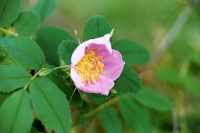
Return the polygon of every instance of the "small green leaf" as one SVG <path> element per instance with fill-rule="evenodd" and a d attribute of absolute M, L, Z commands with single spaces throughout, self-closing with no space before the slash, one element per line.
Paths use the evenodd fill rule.
<path fill-rule="evenodd" d="M 57 52 L 58 47 L 60 43 L 64 40 L 75 40 L 72 37 L 66 30 L 59 28 L 47 26 L 48 27 L 44 27 L 40 28 L 38 32 L 37 33 L 37 41 L 43 51 L 47 61 L 49 63 L 52 65 L 59 66 L 60 62 L 58 53 Z"/>
<path fill-rule="evenodd" d="M 71 64 L 71 58 L 72 54 L 78 45 L 78 43 L 72 40 L 67 40 L 63 41 L 59 46 L 58 49 L 58 53 L 63 61 L 67 64 Z"/>
<path fill-rule="evenodd" d="M 100 115 L 100 119 L 104 129 L 106 132 L 107 133 L 120 133 L 124 132 L 122 130 L 122 126 L 121 119 L 120 121 L 118 114 L 117 116 L 117 112 L 113 109 L 114 108 L 109 107 L 105 108 L 105 109 L 101 111 Z"/>
<path fill-rule="evenodd" d="M 40 19 L 37 13 L 31 10 L 30 11 L 26 11 L 21 13 L 16 21 L 15 20 L 14 27 L 15 29 L 20 35 L 25 36 L 29 36 L 36 30 L 40 23 Z"/>
<path fill-rule="evenodd" d="M 12 65 L 0 66 L 0 92 L 7 92 L 7 93 L 24 86 L 30 79 L 31 75 L 26 71 L 28 70 L 26 70 L 20 66 L 14 64 L 10 64 Z"/>
<path fill-rule="evenodd" d="M 45 62 L 45 58 L 40 48 L 36 42 L 30 39 L 23 37 L 17 37 L 13 39 L 4 39 L 2 42 L 3 47 L 6 49 L 9 54 L 16 62 L 25 67 L 29 69 L 38 70 L 43 67 L 43 66 Z"/>
<path fill-rule="evenodd" d="M 104 36 L 105 34 L 109 34 L 112 30 L 111 26 L 110 25 L 107 21 L 106 19 L 101 16 L 95 16 L 91 18 L 90 18 L 86 24 L 85 24 L 83 32 L 83 41 L 87 41 L 87 40 L 96 38 Z"/>
<path fill-rule="evenodd" d="M 127 64 L 126 66 L 125 64 L 124 69 L 121 75 L 115 82 L 115 90 L 117 91 L 117 95 L 119 92 L 119 94 L 128 93 L 134 93 L 138 92 L 141 88 L 141 80 L 138 76 L 136 72 L 130 67 Z"/>
<path fill-rule="evenodd" d="M 200 84 L 198 78 L 193 75 L 189 73 L 190 74 L 187 74 L 185 78 L 184 78 L 182 82 L 183 82 L 183 86 L 184 85 L 186 90 L 191 94 L 196 96 L 200 96 Z"/>
<path fill-rule="evenodd" d="M 49 74 L 54 70 L 52 69 L 47 69 L 49 68 L 46 69 L 39 73 L 39 76 L 45 76 Z"/>
<path fill-rule="evenodd" d="M 0 129 L 2 133 L 26 133 L 30 131 L 33 120 L 33 112 L 31 103 L 29 95 L 26 90 L 20 90 L 16 92 L 15 92 L 12 94 L 5 100 L 0 109 Z"/>
<path fill-rule="evenodd" d="M 113 44 L 113 49 L 115 49 L 119 51 L 122 55 L 122 57 L 126 64 L 131 65 L 140 65 L 144 64 L 149 60 L 150 56 L 150 55 L 147 49 L 143 46 L 135 42 L 129 40 L 123 39 L 118 41 Z"/>
<path fill-rule="evenodd" d="M 93 100 L 91 101 L 94 102 L 94 103 L 99 105 L 104 103 L 106 101 L 110 99 L 111 98 L 111 94 L 110 92 L 108 96 L 99 94 L 95 94 L 89 93 L 86 95 L 90 98 L 89 99 Z"/>
<path fill-rule="evenodd" d="M 120 110 L 127 126 L 135 132 L 142 133 L 151 133 L 150 119 L 147 110 L 144 108 L 136 104 L 134 100 L 131 98 L 124 98 L 120 100 L 119 103 Z"/>
<path fill-rule="evenodd" d="M 0 38 L 3 38 L 3 32 L 0 31 Z"/>
<path fill-rule="evenodd" d="M 156 73 L 157 78 L 162 81 L 169 83 L 175 83 L 179 81 L 179 71 L 173 68 L 163 68 L 159 69 Z"/>
<path fill-rule="evenodd" d="M 55 9 L 56 5 L 56 0 L 38 0 L 38 3 L 34 6 L 33 10 L 35 10 L 40 16 L 41 20 L 43 20 L 50 15 L 51 12 Z"/>
<path fill-rule="evenodd" d="M 45 77 L 40 77 L 33 80 L 30 85 L 30 93 L 36 113 L 38 117 L 47 129 L 51 131 L 52 130 L 59 133 L 68 133 L 70 132 L 71 124 L 71 118 L 69 105 L 65 95 L 60 90 L 55 84 Z"/>
<path fill-rule="evenodd" d="M 152 108 L 158 111 L 171 111 L 173 107 L 171 101 L 165 96 L 152 90 L 153 89 L 141 89 L 139 93 L 136 94 L 132 97 L 135 97 L 137 101 L 138 101 L 143 104 Z"/>
<path fill-rule="evenodd" d="M 9 25 L 16 20 L 20 12 L 20 0 L 0 0 L 0 26 L 7 26 Z"/>

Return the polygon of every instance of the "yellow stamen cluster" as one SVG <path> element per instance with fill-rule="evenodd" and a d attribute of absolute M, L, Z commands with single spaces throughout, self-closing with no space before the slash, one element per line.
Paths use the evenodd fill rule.
<path fill-rule="evenodd" d="M 82 79 L 82 83 L 84 84 L 88 83 L 89 86 L 92 80 L 93 83 L 97 83 L 95 82 L 100 79 L 100 74 L 103 74 L 104 72 L 104 63 L 103 63 L 104 61 L 102 56 L 97 56 L 96 54 L 97 50 L 88 50 L 88 48 L 86 48 L 86 53 L 80 61 L 76 64 L 74 68 L 77 72 L 81 78 Z"/>

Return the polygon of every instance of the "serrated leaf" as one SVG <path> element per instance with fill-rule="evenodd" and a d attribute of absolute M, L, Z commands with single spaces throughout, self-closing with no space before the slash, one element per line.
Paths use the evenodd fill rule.
<path fill-rule="evenodd" d="M 52 130 L 59 133 L 68 133 L 70 132 L 71 124 L 71 118 L 69 105 L 64 93 L 62 93 L 58 87 L 48 79 L 45 77 L 40 77 L 33 80 L 30 85 L 30 93 L 33 103 L 36 113 L 38 117 L 47 129 L 51 131 Z"/>
<path fill-rule="evenodd" d="M 0 66 L 0 92 L 5 92 L 7 93 L 24 86 L 30 79 L 31 75 L 26 71 L 28 70 L 26 70 L 20 66 L 14 64 L 10 64 L 12 65 Z"/>
<path fill-rule="evenodd" d="M 153 89 L 146 88 L 148 89 L 141 89 L 139 93 L 136 94 L 132 97 L 135 97 L 137 101 L 138 101 L 143 104 L 158 111 L 171 111 L 173 107 L 172 104 L 172 102 L 165 96 L 152 90 Z"/>
<path fill-rule="evenodd" d="M 58 53 L 62 60 L 67 64 L 71 64 L 71 58 L 72 54 L 78 45 L 78 43 L 72 40 L 67 40 L 63 41 L 59 46 L 58 49 Z"/>
<path fill-rule="evenodd" d="M 38 70 L 43 67 L 43 66 L 45 62 L 45 58 L 40 48 L 36 42 L 30 39 L 23 37 L 17 37 L 13 39 L 4 39 L 2 42 L 3 47 L 6 49 L 9 54 L 16 62 L 24 67 L 28 68 L 29 69 Z"/>
<path fill-rule="evenodd" d="M 87 40 L 96 38 L 104 36 L 104 35 L 109 33 L 113 30 L 112 29 L 110 25 L 107 21 L 106 19 L 101 16 L 95 16 L 91 18 L 87 21 L 87 22 L 84 27 L 83 34 L 83 41 L 87 41 Z"/>
<path fill-rule="evenodd" d="M 9 25 L 16 20 L 20 12 L 20 6 L 21 8 L 20 3 L 21 5 L 20 0 L 1 0 L 0 3 L 0 26 L 7 26 Z"/>
<path fill-rule="evenodd" d="M 47 61 L 48 62 L 52 65 L 59 66 L 60 62 L 58 53 L 57 52 L 58 47 L 60 43 L 64 40 L 70 39 L 68 40 L 74 40 L 70 34 L 65 30 L 60 28 L 48 26 L 47 27 L 43 27 L 38 30 L 37 35 L 37 41 L 43 51 Z"/>
<path fill-rule="evenodd" d="M 117 116 L 117 112 L 114 109 L 110 107 L 106 107 L 105 109 L 101 111 L 100 115 L 100 119 L 104 129 L 106 132 L 107 133 L 120 133 L 124 132 L 122 130 L 122 126 L 121 119 L 120 121 L 118 114 Z"/>
<path fill-rule="evenodd" d="M 149 60 L 150 56 L 150 55 L 147 49 L 143 46 L 137 43 L 130 40 L 123 39 L 118 41 L 113 44 L 113 49 L 115 49 L 119 51 L 122 55 L 122 57 L 126 64 L 131 65 L 140 65 L 144 64 Z"/>
<path fill-rule="evenodd" d="M 34 9 L 40 16 L 41 20 L 43 20 L 50 15 L 51 12 L 55 9 L 56 5 L 56 0 L 39 0 L 37 4 L 33 7 L 33 11 Z"/>
<path fill-rule="evenodd" d="M 123 118 L 124 119 L 127 126 L 135 132 L 142 133 L 151 133 L 150 119 L 148 113 L 146 109 L 136 104 L 134 100 L 131 98 L 122 98 L 119 102 L 120 111 L 121 111 Z"/>
<path fill-rule="evenodd" d="M 40 23 L 40 19 L 38 15 L 35 11 L 30 10 L 28 11 L 22 12 L 19 16 L 17 20 L 15 21 L 14 26 L 15 29 L 20 35 L 25 36 L 29 36 L 36 30 Z"/>
<path fill-rule="evenodd" d="M 119 92 L 119 94 L 128 93 L 134 93 L 138 92 L 141 88 L 141 80 L 138 76 L 137 74 L 132 68 L 125 64 L 123 71 L 121 75 L 115 82 L 115 90 L 117 91 L 117 95 Z"/>
<path fill-rule="evenodd" d="M 12 94 L 5 100 L 0 109 L 0 131 L 3 133 L 26 133 L 30 131 L 33 120 L 33 113 L 32 106 L 31 104 L 29 95 L 26 90 L 20 90 L 16 92 L 15 92 Z"/>

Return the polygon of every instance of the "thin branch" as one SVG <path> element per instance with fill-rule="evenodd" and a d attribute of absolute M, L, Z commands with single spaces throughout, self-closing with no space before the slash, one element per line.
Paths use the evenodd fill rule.
<path fill-rule="evenodd" d="M 164 53 L 169 47 L 179 34 L 184 26 L 188 19 L 192 13 L 193 9 L 192 9 L 191 5 L 188 5 L 181 13 L 176 20 L 174 24 L 166 36 L 162 39 L 161 43 L 160 43 L 155 51 L 152 55 L 152 60 L 150 61 L 155 62 L 157 61 L 157 60 L 161 58 Z"/>

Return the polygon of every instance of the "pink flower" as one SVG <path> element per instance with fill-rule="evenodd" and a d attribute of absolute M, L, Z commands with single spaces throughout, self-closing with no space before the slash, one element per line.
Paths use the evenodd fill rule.
<path fill-rule="evenodd" d="M 114 80 L 115 80 L 121 75 L 125 62 L 122 60 L 122 56 L 117 50 L 113 50 L 111 47 L 110 38 L 110 34 L 106 34 L 105 36 L 98 38 L 89 40 L 84 42 L 78 46 L 75 50 L 72 55 L 71 62 L 71 75 L 72 79 L 77 87 L 81 90 L 88 93 L 99 93 L 104 95 L 108 95 L 110 90 L 114 85 Z"/>

